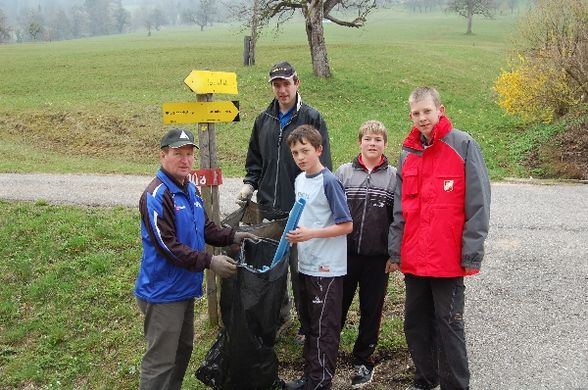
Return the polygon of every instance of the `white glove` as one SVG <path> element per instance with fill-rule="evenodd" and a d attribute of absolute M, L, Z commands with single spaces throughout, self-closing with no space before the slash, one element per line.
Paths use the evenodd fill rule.
<path fill-rule="evenodd" d="M 237 270 L 236 263 L 233 259 L 227 256 L 223 255 L 217 255 L 212 257 L 210 265 L 210 270 L 211 270 L 223 278 L 229 277 L 235 274 Z"/>
<path fill-rule="evenodd" d="M 254 187 L 251 184 L 247 183 L 242 187 L 237 197 L 236 202 L 239 206 L 244 207 L 249 200 L 250 200 L 252 196 L 254 191 Z"/>

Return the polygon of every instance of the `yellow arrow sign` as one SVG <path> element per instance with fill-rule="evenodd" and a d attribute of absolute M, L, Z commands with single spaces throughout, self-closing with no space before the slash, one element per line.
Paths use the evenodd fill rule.
<path fill-rule="evenodd" d="M 232 72 L 223 72 L 201 71 L 193 70 L 186 78 L 184 81 L 187 86 L 193 91 L 198 94 L 216 93 L 233 94 L 238 94 L 236 73 Z"/>
<path fill-rule="evenodd" d="M 164 124 L 178 124 L 201 123 L 228 122 L 240 121 L 239 112 L 239 101 L 212 101 L 210 102 L 196 102 L 174 103 L 165 103 L 162 105 L 163 111 L 163 120 Z"/>

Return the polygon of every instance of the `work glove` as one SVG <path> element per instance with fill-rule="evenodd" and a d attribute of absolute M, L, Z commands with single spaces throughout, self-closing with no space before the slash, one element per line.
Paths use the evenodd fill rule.
<path fill-rule="evenodd" d="M 254 188 L 251 184 L 247 183 L 245 184 L 244 184 L 238 195 L 236 199 L 236 202 L 239 206 L 244 207 L 251 198 L 253 194 L 254 190 Z"/>
<path fill-rule="evenodd" d="M 209 268 L 214 272 L 223 278 L 229 277 L 235 274 L 237 270 L 236 262 L 231 258 L 225 255 L 217 255 L 212 257 Z"/>
<path fill-rule="evenodd" d="M 241 231 L 242 232 L 235 232 L 234 238 L 233 241 L 235 244 L 239 244 L 243 242 L 243 240 L 247 238 L 253 240 L 257 240 L 260 238 L 254 234 L 249 232 L 245 232 Z"/>

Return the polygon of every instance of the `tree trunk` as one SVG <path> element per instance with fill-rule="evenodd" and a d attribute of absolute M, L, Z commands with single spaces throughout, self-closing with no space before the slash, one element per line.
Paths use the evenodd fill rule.
<path fill-rule="evenodd" d="M 249 65 L 255 65 L 256 49 L 256 43 L 258 36 L 259 12 L 259 0 L 253 0 L 253 13 L 251 23 L 251 37 L 249 49 Z"/>
<path fill-rule="evenodd" d="M 467 29 L 466 34 L 472 34 L 472 28 L 473 12 L 472 10 L 468 10 L 467 23 Z"/>
<path fill-rule="evenodd" d="M 324 39 L 323 18 L 323 0 L 310 0 L 305 11 L 306 27 L 307 36 L 311 53 L 314 74 L 319 77 L 330 77 L 331 75 L 327 52 L 326 44 Z"/>

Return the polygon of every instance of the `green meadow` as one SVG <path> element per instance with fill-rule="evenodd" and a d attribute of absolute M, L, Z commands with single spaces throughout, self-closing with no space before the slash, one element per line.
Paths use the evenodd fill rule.
<path fill-rule="evenodd" d="M 247 143 L 254 117 L 271 101 L 271 90 L 266 81 L 270 65 L 285 59 L 296 65 L 302 81 L 301 97 L 322 112 L 329 126 L 335 167 L 349 160 L 357 151 L 356 132 L 362 121 L 378 118 L 388 126 L 390 137 L 387 153 L 393 162 L 397 159 L 402 139 L 409 129 L 407 96 L 418 85 L 434 85 L 440 90 L 448 115 L 457 127 L 469 132 L 481 143 L 492 178 L 524 175 L 516 143 L 519 121 L 505 115 L 495 102 L 493 82 L 507 63 L 508 43 L 515 19 L 509 16 L 490 19 L 474 18 L 474 35 L 465 35 L 465 18 L 442 13 L 415 14 L 381 9 L 371 15 L 365 28 L 356 30 L 325 23 L 326 37 L 333 78 L 319 80 L 312 73 L 304 26 L 300 20 L 287 23 L 279 35 L 268 29 L 258 43 L 257 66 L 242 66 L 243 34 L 238 25 L 216 25 L 203 31 L 187 27 L 158 32 L 149 37 L 141 33 L 57 42 L 0 46 L 0 152 L 0 172 L 77 172 L 151 174 L 156 167 L 154 149 L 163 130 L 161 103 L 193 101 L 197 97 L 182 82 L 192 69 L 237 72 L 239 95 L 215 95 L 214 100 L 240 100 L 241 122 L 217 125 L 218 157 L 225 176 L 242 176 Z"/>
<path fill-rule="evenodd" d="M 518 121 L 505 115 L 494 101 L 493 82 L 507 62 L 509 34 L 514 30 L 514 17 L 474 18 L 474 35 L 465 36 L 465 19 L 441 13 L 417 14 L 382 9 L 370 15 L 365 28 L 358 30 L 324 24 L 333 78 L 319 80 L 313 76 L 304 28 L 299 19 L 286 24 L 279 35 L 267 30 L 258 44 L 257 66 L 242 67 L 243 33 L 237 25 L 218 24 L 203 31 L 187 27 L 157 32 L 149 37 L 142 33 L 68 41 L 0 46 L 0 172 L 20 172 L 153 174 L 157 166 L 158 141 L 163 131 L 161 103 L 191 101 L 197 97 L 182 82 L 192 69 L 237 72 L 239 95 L 216 95 L 214 100 L 240 100 L 241 122 L 216 125 L 219 162 L 226 176 L 241 176 L 253 119 L 272 99 L 266 76 L 270 65 L 285 59 L 296 65 L 302 81 L 301 97 L 322 112 L 328 122 L 335 167 L 357 154 L 356 132 L 363 120 L 380 119 L 389 129 L 388 157 L 396 162 L 402 140 L 409 129 L 406 98 L 414 86 L 436 85 L 454 125 L 471 133 L 480 143 L 493 179 L 527 174 L 521 163 L 530 134 Z M 134 209 L 54 206 L 41 202 L 0 202 L 0 389 L 137 389 L 139 364 L 144 348 L 141 319 L 131 293 L 141 253 L 138 212 Z M 206 300 L 201 300 L 197 309 L 195 350 L 184 388 L 203 388 L 192 375 L 217 334 L 206 318 Z M 392 357 L 405 349 L 400 315 L 388 315 L 383 320 L 379 355 Z M 283 366 L 300 367 L 301 348 L 287 337 L 276 346 Z M 401 313 L 401 294 L 398 283 L 390 283 L 386 313 Z M 342 338 L 342 353 L 352 352 L 355 328 L 345 327 Z"/>

